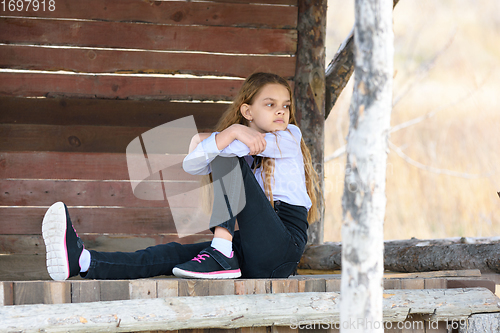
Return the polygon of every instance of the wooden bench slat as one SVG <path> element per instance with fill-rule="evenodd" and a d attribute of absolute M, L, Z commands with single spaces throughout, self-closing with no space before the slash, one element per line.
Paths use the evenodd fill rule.
<path fill-rule="evenodd" d="M 297 8 L 292 6 L 264 6 L 246 3 L 202 2 L 170 1 L 148 1 L 122 0 L 115 2 L 104 2 L 97 0 L 88 0 L 84 2 L 71 0 L 65 2 L 63 6 L 56 3 L 56 10 L 52 11 L 48 10 L 3 11 L 3 15 L 8 16 L 79 19 L 127 22 L 134 22 L 176 25 L 238 26 L 243 27 L 276 28 L 293 28 L 297 26 Z"/>
<path fill-rule="evenodd" d="M 178 279 L 173 279 L 168 278 L 170 279 L 161 279 L 157 280 L 157 294 L 158 298 L 173 297 L 178 296 Z"/>
<path fill-rule="evenodd" d="M 18 305 L 33 304 L 44 304 L 45 293 L 44 288 L 44 282 L 38 281 L 34 281 L 30 282 L 14 282 L 14 304 Z"/>
<path fill-rule="evenodd" d="M 0 281 L 28 281 L 51 280 L 51 279 L 47 271 L 46 264 L 45 255 L 19 254 L 14 255 L 0 255 Z"/>
<path fill-rule="evenodd" d="M 20 254 L 24 255 L 29 254 L 41 255 L 45 255 L 45 247 L 43 239 L 41 235 L 0 235 L 0 254 Z"/>
<path fill-rule="evenodd" d="M 196 181 L 190 182 L 175 182 L 149 183 L 147 189 L 154 193 L 162 193 L 167 196 L 167 200 L 142 200 L 136 197 L 129 182 L 87 181 L 59 180 L 52 181 L 40 180 L 0 180 L 0 201 L 3 206 L 49 206 L 62 199 L 69 206 L 113 206 L 136 207 L 140 208 L 151 207 L 168 208 L 171 204 L 168 200 L 169 196 L 176 194 L 175 207 L 201 207 L 201 196 L 195 196 L 187 192 L 200 188 L 200 183 Z"/>
<path fill-rule="evenodd" d="M 244 78 L 255 72 L 259 71 L 276 73 L 287 79 L 292 79 L 295 73 L 296 57 L 256 56 L 236 56 L 217 54 L 180 53 L 152 52 L 147 51 L 143 52 L 120 50 L 113 50 L 69 48 L 57 48 L 16 45 L 0 45 L 0 56 L 2 68 L 33 70 L 60 70 L 89 73 L 110 73 L 133 74 L 137 73 L 158 74 L 180 74 L 230 76 Z"/>
<path fill-rule="evenodd" d="M 447 288 L 451 289 L 454 288 L 473 288 L 480 287 L 489 289 L 493 293 L 495 293 L 496 286 L 495 282 L 487 279 L 469 278 L 451 278 L 447 280 Z"/>
<path fill-rule="evenodd" d="M 43 151 L 76 152 L 80 153 L 89 152 L 126 153 L 130 143 L 147 132 L 150 128 L 114 126 L 46 125 L 16 124 L 0 124 L 0 151 Z M 176 136 L 174 130 L 163 127 L 149 134 L 157 137 L 156 142 L 164 138 L 165 145 L 157 148 L 153 142 L 144 148 L 149 155 L 156 153 L 158 154 L 183 155 L 178 162 L 180 171 L 182 160 L 188 152 L 191 139 L 197 129 L 190 129 L 183 134 Z M 129 150 L 129 154 L 139 153 L 135 143 Z M 185 178 L 180 174 L 181 179 L 191 179 L 191 177 Z M 58 178 L 54 174 L 50 179 Z M 151 141 L 145 141 L 146 146 Z"/>
<path fill-rule="evenodd" d="M 14 304 L 13 291 L 13 282 L 0 282 L 0 306 L 12 305 Z"/>
<path fill-rule="evenodd" d="M 84 75 L 33 73 L 14 73 L 2 72 L 0 76 L 0 95 L 18 97 L 66 97 L 124 99 L 164 99 L 213 100 L 231 100 L 244 82 L 241 80 L 205 79 L 201 78 L 179 78 L 146 76 L 106 75 L 102 76 Z"/>
<path fill-rule="evenodd" d="M 92 233 L 78 233 L 85 244 L 86 248 L 98 251 L 109 252 L 121 251 L 126 252 L 135 251 L 159 244 L 164 244 L 170 242 L 175 242 L 183 244 L 188 244 L 200 242 L 210 241 L 213 236 L 209 230 L 189 236 L 179 238 L 177 234 L 111 234 L 103 235 Z M 37 235 L 0 235 L 0 254 L 31 255 L 40 255 L 45 256 L 45 246 L 41 234 Z"/>
<path fill-rule="evenodd" d="M 129 282 L 129 289 L 130 299 L 152 299 L 158 297 L 157 292 L 157 281 L 150 279 L 141 279 L 137 280 L 133 280 Z"/>
<path fill-rule="evenodd" d="M 100 283 L 100 301 L 107 301 L 126 300 L 130 300 L 129 280 L 101 280 Z"/>
<path fill-rule="evenodd" d="M 267 279 L 239 279 L 235 281 L 235 295 L 259 294 L 271 293 L 271 280 Z"/>
<path fill-rule="evenodd" d="M 389 279 L 385 278 L 383 283 L 384 287 L 384 289 L 403 289 L 401 285 L 401 279 Z M 340 291 L 340 286 L 339 289 L 333 291 Z"/>
<path fill-rule="evenodd" d="M 462 270 L 448 270 L 438 271 L 424 272 L 402 273 L 390 272 L 384 274 L 384 278 L 409 279 L 420 278 L 427 278 L 450 277 L 472 277 L 481 276 L 480 270 L 476 269 L 466 269 Z"/>
<path fill-rule="evenodd" d="M 175 102 L 156 100 L 123 100 L 95 99 L 45 98 L 37 99 L 0 96 L 0 106 L 2 110 L 0 117 L 0 124 L 34 124 L 57 125 L 84 125 L 117 126 L 152 128 L 188 116 L 193 116 L 200 132 L 207 131 L 215 126 L 217 121 L 224 111 L 228 108 L 228 104 L 222 103 L 203 103 Z"/>
<path fill-rule="evenodd" d="M 424 284 L 424 279 L 420 278 L 415 278 L 411 279 L 401 279 L 401 289 L 424 289 L 425 283 Z"/>
<path fill-rule="evenodd" d="M 299 279 L 298 282 L 298 292 L 326 292 L 326 279 L 322 278 L 309 278 L 307 279 Z"/>
<path fill-rule="evenodd" d="M 273 294 L 280 293 L 294 293 L 298 292 L 298 280 L 294 279 L 274 279 L 272 280 L 271 281 L 271 291 Z"/>
<path fill-rule="evenodd" d="M 100 180 L 104 179 L 113 180 L 125 180 L 129 179 L 126 157 L 125 153 L 72 153 L 50 152 L 0 152 L 0 174 L 1 178 L 41 179 L 53 179 L 54 175 L 59 179 L 93 179 Z"/>
<path fill-rule="evenodd" d="M 97 302 L 100 301 L 101 287 L 100 281 L 94 280 L 87 280 L 83 281 L 72 281 L 67 283 L 71 283 L 72 297 L 70 302 L 74 303 Z"/>
<path fill-rule="evenodd" d="M 178 296 L 209 296 L 209 281 L 204 279 L 196 280 L 183 279 L 178 281 Z"/>
<path fill-rule="evenodd" d="M 55 152 L 0 152 L 0 179 L 37 180 L 47 179 L 52 180 L 90 180 L 95 181 L 104 180 L 111 181 L 115 180 L 128 182 L 131 178 L 130 177 L 126 158 L 126 154 L 112 153 L 77 153 Z M 181 168 L 180 164 L 176 164 L 163 170 L 162 179 L 166 180 L 181 181 L 198 181 L 200 176 L 196 176 L 188 174 Z M 175 157 L 176 161 L 183 158 L 183 154 Z"/>
<path fill-rule="evenodd" d="M 128 252 L 144 249 L 150 246 L 172 242 L 187 244 L 210 241 L 213 236 L 209 230 L 193 235 L 180 238 L 177 234 L 152 234 L 148 235 L 132 234 L 111 234 L 103 235 L 92 233 L 77 233 L 85 244 L 86 249 L 107 252 L 113 252 L 117 251 Z M 0 254 L 32 254 L 45 256 L 45 245 L 43 241 L 42 235 L 0 235 Z"/>
<path fill-rule="evenodd" d="M 428 279 L 424 279 L 424 288 L 427 289 L 443 289 L 447 288 L 447 279 L 445 278 L 426 278 Z M 389 288 L 392 289 L 400 289 L 398 288 Z"/>
<path fill-rule="evenodd" d="M 297 30 L 279 29 L 262 29 L 227 27 L 157 25 L 117 22 L 79 21 L 52 20 L 48 19 L 41 20 L 18 18 L 0 18 L 0 24 L 2 28 L 0 32 L 0 43 L 17 44 L 33 44 L 67 46 L 118 48 L 153 50 L 195 51 L 252 54 L 295 54 L 297 46 Z"/>
<path fill-rule="evenodd" d="M 133 299 L 145 299 L 182 296 L 243 295 L 281 293 L 283 284 L 291 280 L 292 284 L 287 284 L 288 287 L 294 286 L 287 293 L 316 292 L 318 290 L 304 290 L 300 288 L 301 282 L 325 282 L 325 279 L 317 279 L 314 275 L 304 276 L 299 279 L 247 279 L 213 280 L 189 280 L 172 277 L 167 278 L 159 277 L 146 279 L 117 281 L 120 288 L 113 287 L 113 281 L 106 282 L 122 297 Z M 46 284 L 40 284 L 41 288 L 39 300 L 40 303 L 55 303 L 47 300 L 59 300 L 66 303 L 71 302 L 75 303 L 101 300 L 100 280 L 84 280 L 77 278 L 64 282 L 50 282 Z M 4 304 L 14 304 L 12 299 L 13 291 L 13 286 L 11 282 L 0 283 L 0 296 L 3 289 Z M 466 280 L 462 286 L 450 285 L 451 289 L 477 288 L 478 279 Z M 436 291 L 430 289 L 447 289 L 446 282 L 454 282 L 454 278 L 442 280 L 446 283 L 434 286 L 426 285 L 426 289 L 431 293 Z M 31 282 L 16 281 L 16 286 L 26 290 L 25 285 L 32 289 L 36 284 Z M 385 298 L 390 299 L 393 295 L 393 290 L 385 290 Z M 65 293 L 71 283 L 71 297 L 60 296 Z M 412 290 L 405 290 L 406 295 L 412 295 Z M 272 292 L 272 284 L 275 286 L 282 285 Z M 105 300 L 113 300 L 111 295 L 107 295 Z M 323 284 L 318 292 L 325 292 Z M 87 297 L 83 294 L 88 292 L 94 294 Z M 299 289 L 295 288 L 296 284 L 292 282 L 298 282 Z M 424 290 L 415 290 L 416 295 Z M 480 282 L 492 282 L 487 280 L 480 280 Z M 485 287 L 491 291 L 490 287 L 485 285 Z M 395 281 L 392 279 L 384 281 Z M 126 290 L 130 291 L 128 296 Z"/>
<path fill-rule="evenodd" d="M 176 234 L 177 230 L 171 214 L 170 208 L 104 208 L 100 207 L 86 208 L 80 208 L 70 207 L 70 215 L 73 223 L 76 229 L 79 233 L 116 234 Z M 41 233 L 41 228 L 42 220 L 47 208 L 16 208 L 0 207 L 0 234 L 11 235 L 29 234 L 36 235 Z M 178 208 L 179 214 L 185 213 L 181 220 L 186 223 L 192 223 L 198 227 L 199 219 L 190 220 L 194 218 L 192 208 Z M 208 221 L 206 221 L 207 225 L 208 230 Z"/>
<path fill-rule="evenodd" d="M 338 276 L 337 278 L 333 278 L 327 279 L 325 281 L 326 286 L 325 288 L 327 292 L 339 292 L 341 289 L 341 280 Z"/>
<path fill-rule="evenodd" d="M 77 126 L 39 125 L 21 124 L 17 125 L 9 124 L 0 124 L 0 151 L 48 151 L 71 152 L 96 152 L 125 153 L 127 145 L 135 138 L 148 130 L 148 128 L 132 127 L 104 126 Z M 51 178 L 57 177 L 54 173 Z"/>
<path fill-rule="evenodd" d="M 229 279 L 231 280 L 218 280 L 210 281 L 209 288 L 209 295 L 234 295 L 235 293 L 235 280 Z"/>

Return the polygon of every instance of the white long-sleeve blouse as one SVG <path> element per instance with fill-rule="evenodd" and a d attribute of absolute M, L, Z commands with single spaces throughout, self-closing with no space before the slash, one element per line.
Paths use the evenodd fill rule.
<path fill-rule="evenodd" d="M 270 133 L 266 133 L 265 137 L 266 143 L 266 149 L 257 156 L 275 158 L 274 182 L 272 186 L 273 199 L 282 201 L 294 205 L 304 206 L 308 211 L 312 204 L 307 192 L 305 184 L 305 175 L 302 152 L 301 153 L 300 143 L 302 135 L 300 130 L 296 125 L 288 124 L 287 130 Z M 210 162 L 218 156 L 225 157 L 244 157 L 248 164 L 251 165 L 254 157 L 249 155 L 251 149 L 239 140 L 235 140 L 222 150 L 218 150 L 214 136 L 220 132 L 213 132 L 210 137 L 204 140 L 189 154 L 183 159 L 183 169 L 187 172 L 194 175 L 205 175 L 211 173 Z M 262 168 L 258 167 L 255 173 L 255 176 L 260 186 L 264 191 Z"/>

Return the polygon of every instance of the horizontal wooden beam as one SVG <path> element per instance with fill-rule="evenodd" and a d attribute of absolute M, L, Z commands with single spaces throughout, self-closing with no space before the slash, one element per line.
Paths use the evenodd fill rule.
<path fill-rule="evenodd" d="M 263 28 L 292 28 L 297 26 L 297 8 L 292 5 L 297 1 L 288 1 L 292 6 L 268 6 L 256 5 L 260 1 L 242 2 L 238 3 L 233 0 L 229 3 L 217 2 L 153 1 L 121 0 L 117 2 L 105 2 L 98 0 L 89 0 L 85 2 L 70 0 L 61 5 L 56 3 L 55 10 L 32 10 L 32 6 L 26 11 L 26 2 L 24 10 L 19 11 L 17 6 L 13 11 L 7 10 L 2 12 L 3 16 L 57 18 L 127 22 L 154 23 L 158 24 L 179 25 L 233 26 Z"/>
<path fill-rule="evenodd" d="M 132 74 L 138 73 L 157 74 L 178 74 L 228 76 L 244 78 L 255 72 L 259 71 L 276 73 L 287 79 L 292 79 L 295 72 L 295 57 L 236 55 L 200 53 L 141 51 L 89 48 L 60 48 L 18 45 L 0 45 L 0 66 L 4 68 L 30 70 L 44 70 L 51 71 L 60 70 L 84 73 L 109 73 Z"/>
<path fill-rule="evenodd" d="M 17 124 L 0 124 L 0 151 L 8 151 L 12 152 L 21 151 L 83 152 L 116 153 L 125 153 L 129 143 L 137 137 L 148 130 L 150 128 L 113 126 L 82 126 L 76 125 L 72 126 Z"/>
<path fill-rule="evenodd" d="M 87 47 L 123 48 L 132 49 L 185 51 L 195 51 L 252 54 L 295 54 L 297 46 L 297 30 L 281 29 L 259 29 L 230 27 L 141 24 L 121 22 L 80 21 L 43 19 L 43 20 L 19 18 L 0 18 L 0 43 L 17 44 L 28 44 Z"/>
<path fill-rule="evenodd" d="M 0 96 L 25 97 L 65 97 L 121 99 L 145 99 L 170 100 L 174 99 L 195 100 L 231 100 L 236 94 L 244 80 L 234 80 L 191 78 L 182 78 L 147 76 L 109 75 L 84 75 L 41 73 L 12 73 L 2 72 L 0 76 Z"/>
<path fill-rule="evenodd" d="M 190 208 L 194 209 L 202 205 L 201 197 L 186 193 L 200 188 L 201 175 L 199 181 L 188 182 L 184 181 L 149 182 L 145 188 L 150 193 L 166 195 L 166 200 L 143 200 L 134 195 L 130 181 L 117 182 L 101 181 L 80 181 L 76 182 L 71 180 L 0 180 L 0 201 L 2 206 L 49 206 L 63 198 L 65 203 L 69 206 L 119 206 L 131 208 L 135 207 L 140 208 L 153 207 L 166 208 L 171 206 L 167 200 L 169 196 L 176 195 L 175 208 Z"/>
<path fill-rule="evenodd" d="M 33 332 L 38 331 L 63 332 L 101 332 L 105 331 L 113 332 L 169 330 L 207 328 L 233 328 L 259 326 L 291 326 L 298 323 L 318 321 L 330 323 L 339 323 L 340 319 L 339 313 L 340 301 L 339 294 L 330 292 L 305 292 L 297 293 L 209 296 L 201 297 L 178 297 L 86 303 L 29 305 L 4 307 L 0 315 L 1 328 L 0 332 L 17 331 Z M 384 295 L 384 322 L 402 322 L 411 314 L 427 315 L 428 320 L 444 320 L 469 318 L 470 314 L 500 312 L 499 299 L 487 289 L 435 290 L 387 290 Z"/>
<path fill-rule="evenodd" d="M 204 103 L 181 101 L 172 102 L 167 100 L 123 100 L 91 98 L 87 99 L 57 98 L 29 98 L 0 96 L 0 124 L 74 125 L 118 126 L 152 128 L 188 116 L 193 116 L 199 132 L 206 131 L 214 127 L 222 114 L 229 106 L 225 103 Z"/>
<path fill-rule="evenodd" d="M 104 252 L 113 252 L 117 251 L 126 252 L 133 252 L 137 250 L 141 250 L 151 246 L 173 242 L 184 244 L 189 244 L 207 241 L 213 239 L 213 234 L 208 230 L 204 231 L 206 232 L 180 238 L 175 234 L 153 233 L 155 234 L 127 234 L 123 233 L 111 234 L 83 233 L 79 231 L 79 236 L 85 244 L 86 249 Z M 28 254 L 32 256 L 34 261 L 38 256 L 44 263 L 46 250 L 42 235 L 37 235 L 0 235 L 0 254 L 4 255 L 8 254 L 13 256 L 11 260 L 14 262 L 17 255 L 25 257 L 19 257 L 19 267 L 23 267 L 21 258 L 27 258 Z M 5 266 L 5 270 L 0 269 L 1 273 L 8 275 L 10 267 Z M 0 256 L 0 262 L 6 258 L 6 256 Z M 16 280 L 14 277 L 10 279 Z"/>
<path fill-rule="evenodd" d="M 116 207 L 89 207 L 70 207 L 69 209 L 72 221 L 76 229 L 80 233 L 115 234 L 119 233 L 130 234 L 167 234 L 178 233 L 172 214 L 172 208 L 142 208 Z M 12 207 L 0 207 L 0 234 L 9 235 L 16 235 L 25 234 L 36 235 L 41 233 L 41 223 L 48 208 Z M 191 227 L 200 231 L 207 230 L 209 225 L 209 218 L 201 219 L 192 208 L 175 208 L 176 221 L 187 228 Z"/>
<path fill-rule="evenodd" d="M 126 157 L 126 153 L 78 153 L 56 152 L 5 152 L 0 152 L 0 171 L 3 179 L 55 179 L 62 179 L 85 180 L 128 180 L 129 178 Z"/>

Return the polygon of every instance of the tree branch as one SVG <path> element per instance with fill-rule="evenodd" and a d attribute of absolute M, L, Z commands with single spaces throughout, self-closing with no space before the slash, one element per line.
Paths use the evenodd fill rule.
<path fill-rule="evenodd" d="M 343 147 L 338 148 L 335 152 L 330 155 L 326 157 L 325 157 L 324 161 L 325 163 L 337 158 L 345 154 L 346 152 L 346 145 L 341 146 Z"/>
<path fill-rule="evenodd" d="M 399 147 L 395 145 L 389 140 L 389 147 L 408 163 L 418 168 L 431 172 L 438 174 L 443 174 L 451 176 L 469 179 L 474 179 L 485 178 L 489 175 L 480 175 L 464 173 L 460 173 L 455 171 L 445 169 L 441 169 L 425 165 L 412 159 L 403 152 Z"/>
<path fill-rule="evenodd" d="M 391 127 L 390 132 L 391 133 L 395 132 L 421 122 L 433 116 L 437 113 L 444 110 L 452 107 L 466 100 L 474 95 L 484 83 L 485 81 L 480 84 L 478 88 L 466 95 L 462 98 L 439 108 L 431 111 L 423 115 L 410 120 Z"/>
<path fill-rule="evenodd" d="M 416 71 L 413 76 L 413 78 L 406 86 L 402 88 L 402 92 L 394 98 L 393 103 L 393 109 L 401 100 L 414 86 L 418 82 L 423 79 L 434 66 L 439 57 L 450 47 L 453 42 L 454 38 L 456 34 L 456 27 L 452 32 L 448 42 L 444 45 L 442 49 L 437 52 L 431 59 L 421 65 Z"/>
<path fill-rule="evenodd" d="M 325 84 L 326 88 L 325 105 L 325 119 L 327 118 L 341 93 L 347 84 L 354 70 L 354 38 L 353 33 L 354 29 L 352 29 L 348 36 L 340 46 L 337 52 L 328 66 L 326 70 Z M 393 0 L 393 7 L 395 7 L 399 0 Z"/>

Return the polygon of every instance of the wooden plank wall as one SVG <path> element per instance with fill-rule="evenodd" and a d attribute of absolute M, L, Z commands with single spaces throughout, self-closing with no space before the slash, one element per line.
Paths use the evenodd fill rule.
<path fill-rule="evenodd" d="M 45 279 L 44 256 L 45 251 L 41 234 L 41 223 L 44 212 L 53 202 L 62 200 L 69 206 L 73 222 L 88 249 L 130 251 L 167 241 L 191 242 L 206 240 L 211 236 L 206 231 L 190 237 L 178 238 L 167 202 L 138 200 L 132 193 L 126 164 L 125 149 L 132 140 L 149 129 L 192 114 L 199 131 L 211 130 L 228 104 L 218 102 L 232 99 L 246 76 L 256 71 L 270 71 L 278 73 L 293 83 L 297 42 L 297 0 L 271 0 L 159 1 L 125 0 L 108 2 L 67 0 L 63 3 L 56 0 L 54 9 L 3 10 L 0 22 L 0 280 Z"/>

